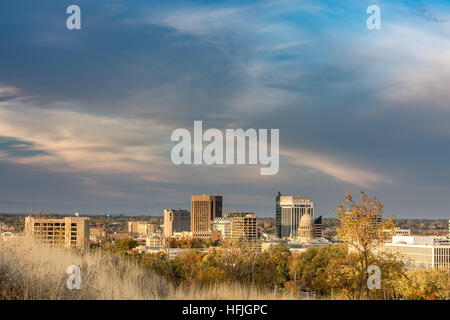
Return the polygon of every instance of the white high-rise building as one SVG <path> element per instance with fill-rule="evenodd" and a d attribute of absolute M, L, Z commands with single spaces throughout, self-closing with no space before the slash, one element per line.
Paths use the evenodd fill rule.
<path fill-rule="evenodd" d="M 294 196 L 280 196 L 281 218 L 281 238 L 289 237 L 296 238 L 298 235 L 298 229 L 301 217 L 307 213 L 311 216 L 311 219 L 314 219 L 314 205 L 310 197 Z"/>

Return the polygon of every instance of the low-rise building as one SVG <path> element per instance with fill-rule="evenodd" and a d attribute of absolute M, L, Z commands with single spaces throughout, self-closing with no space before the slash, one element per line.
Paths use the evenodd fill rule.
<path fill-rule="evenodd" d="M 450 241 L 441 239 L 431 236 L 394 236 L 391 243 L 385 243 L 383 248 L 400 255 L 403 259 L 408 269 L 419 269 L 442 268 L 448 270 L 450 269 Z"/>
<path fill-rule="evenodd" d="M 30 216 L 25 218 L 25 224 L 24 233 L 25 237 L 34 239 L 44 244 L 51 245 L 58 245 L 63 246 L 66 248 L 72 248 L 87 249 L 89 246 L 88 239 L 89 241 L 89 218 L 83 217 L 48 218 L 35 218 Z"/>
<path fill-rule="evenodd" d="M 450 241 L 450 218 L 448 221 L 448 237 L 447 237 Z"/>
<path fill-rule="evenodd" d="M 1 240 L 5 240 L 14 238 L 18 238 L 22 235 L 19 233 L 15 232 L 11 232 L 7 231 L 9 232 L 0 232 L 0 238 Z"/>
<path fill-rule="evenodd" d="M 412 230 L 408 229 L 395 228 L 394 231 L 394 235 L 397 236 L 411 236 L 411 231 Z"/>
<path fill-rule="evenodd" d="M 165 239 L 163 237 L 154 235 L 155 236 L 150 236 L 146 238 L 145 245 L 147 247 L 154 247 L 152 248 L 160 247 L 164 247 L 165 243 Z"/>
<path fill-rule="evenodd" d="M 109 233 L 108 232 L 107 237 L 113 240 L 126 238 L 130 238 L 130 237 L 129 233 L 121 232 L 112 232 L 114 233 Z"/>
<path fill-rule="evenodd" d="M 0 232 L 14 232 L 15 230 L 15 229 L 14 225 L 7 225 L 6 223 L 2 222 L 0 222 Z"/>
<path fill-rule="evenodd" d="M 193 237 L 193 233 L 189 231 L 184 231 L 182 232 L 177 232 L 173 233 L 173 238 L 178 239 L 176 240 L 185 239 L 192 239 Z"/>
<path fill-rule="evenodd" d="M 90 235 L 89 239 L 92 241 L 98 241 L 101 239 L 105 239 L 107 236 L 107 232 L 105 228 L 90 228 Z"/>
<path fill-rule="evenodd" d="M 150 235 L 156 231 L 156 227 L 154 224 L 144 221 L 129 221 L 128 224 L 128 231 L 129 235 L 134 236 L 146 236 Z"/>
<path fill-rule="evenodd" d="M 172 260 L 184 252 L 195 250 L 197 252 L 207 252 L 210 250 L 207 248 L 172 248 L 164 250 L 164 252 L 168 252 L 169 256 L 169 259 Z"/>
<path fill-rule="evenodd" d="M 221 239 L 221 234 L 219 231 L 215 230 L 210 230 L 206 231 L 195 231 L 191 232 L 192 236 L 192 238 L 204 240 L 208 240 L 217 241 Z"/>
<path fill-rule="evenodd" d="M 296 240 L 292 240 L 288 242 L 286 244 L 288 248 L 291 252 L 303 252 L 307 250 L 309 248 L 316 247 L 331 246 L 333 243 L 323 238 L 318 238 L 314 239 L 309 240 L 311 241 L 305 242 L 300 242 Z"/>

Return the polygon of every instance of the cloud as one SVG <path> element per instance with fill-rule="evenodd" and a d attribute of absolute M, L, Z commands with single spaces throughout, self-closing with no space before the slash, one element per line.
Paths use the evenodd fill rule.
<path fill-rule="evenodd" d="M 414 6 L 412 10 L 416 15 L 425 19 L 428 21 L 433 22 L 441 23 L 445 23 L 450 21 L 450 19 L 446 18 L 439 18 L 434 15 L 429 9 L 425 8 L 423 4 L 419 4 L 415 6 Z"/>
<path fill-rule="evenodd" d="M 217 34 L 218 31 L 230 30 L 234 30 L 236 23 L 242 25 L 242 15 L 246 12 L 245 8 L 240 7 L 228 8 L 206 8 L 198 7 L 194 8 L 173 10 L 163 14 L 154 14 L 149 22 L 160 25 L 171 27 L 181 32 L 200 36 Z"/>
<path fill-rule="evenodd" d="M 330 176 L 338 180 L 348 183 L 356 185 L 363 188 L 374 188 L 375 185 L 380 184 L 392 184 L 393 180 L 385 175 L 378 173 L 347 163 L 332 156 L 320 154 L 319 153 L 298 149 L 282 149 L 280 154 L 289 157 L 291 162 L 296 165 L 307 167 L 314 169 Z"/>
<path fill-rule="evenodd" d="M 144 120 L 132 118 L 91 114 L 47 108 L 39 108 L 20 99 L 0 102 L 0 136 L 8 136 L 25 142 L 43 153 L 32 156 L 10 155 L 10 160 L 16 163 L 40 166 L 52 171 L 83 172 L 111 174 L 129 174 L 156 181 L 170 179 L 170 171 L 161 170 L 168 164 L 167 142 L 169 139 L 170 129 L 149 119 Z"/>
<path fill-rule="evenodd" d="M 5 97 L 9 97 L 17 95 L 20 91 L 19 89 L 11 86 L 3 86 L 5 87 L 0 86 L 0 98 Z"/>
<path fill-rule="evenodd" d="M 450 30 L 423 30 L 413 26 L 396 24 L 388 25 L 389 33 L 374 43 L 372 48 L 382 60 L 388 62 L 393 68 L 384 75 L 385 79 L 379 79 L 386 83 L 395 84 L 385 88 L 382 93 L 383 97 L 387 100 L 386 106 L 419 106 L 424 109 L 436 108 L 450 110 L 450 93 L 448 89 L 448 83 L 450 83 L 450 44 L 448 40 L 450 36 Z M 389 48 L 389 56 L 382 57 Z"/>

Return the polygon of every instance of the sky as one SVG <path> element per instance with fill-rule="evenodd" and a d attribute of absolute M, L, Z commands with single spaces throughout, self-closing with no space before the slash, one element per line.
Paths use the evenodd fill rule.
<path fill-rule="evenodd" d="M 90 214 L 107 213 L 162 215 L 163 208 L 189 208 L 191 194 L 222 194 L 225 210 L 251 210 L 261 217 L 275 217 L 275 194 L 279 189 L 283 195 L 311 196 L 318 216 L 330 217 L 348 192 L 357 195 L 361 190 L 384 203 L 385 214 L 403 218 L 450 218 L 450 5 L 449 1 L 377 0 L 315 1 L 305 0 L 214 1 L 74 0 L 0 1 L 0 212 L 15 213 L 27 212 L 30 206 L 35 211 Z M 172 147 L 171 134 L 177 127 L 192 130 L 194 120 L 202 120 L 204 128 L 280 129 L 280 170 L 275 176 L 261 176 L 259 165 L 173 165 L 170 156 Z M 81 30 L 66 29 L 67 7 L 73 3 L 81 7 Z M 368 30 L 366 7 L 377 4 L 381 11 L 381 30 Z"/>

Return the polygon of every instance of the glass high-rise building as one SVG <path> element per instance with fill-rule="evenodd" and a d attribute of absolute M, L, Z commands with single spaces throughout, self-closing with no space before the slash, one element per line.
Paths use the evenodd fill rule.
<path fill-rule="evenodd" d="M 281 211 L 280 200 L 281 194 L 279 190 L 276 197 L 276 214 L 275 218 L 276 230 L 276 237 L 281 238 Z"/>
<path fill-rule="evenodd" d="M 310 214 L 311 218 L 314 218 L 314 205 L 310 197 L 294 196 L 280 196 L 280 204 L 279 204 L 281 211 L 281 238 L 290 237 L 296 238 L 298 234 L 298 229 L 301 217 L 306 213 Z"/>

